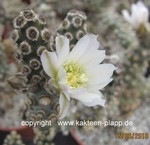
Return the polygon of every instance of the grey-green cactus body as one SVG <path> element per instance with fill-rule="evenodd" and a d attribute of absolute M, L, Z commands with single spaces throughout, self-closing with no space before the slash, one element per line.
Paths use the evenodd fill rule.
<path fill-rule="evenodd" d="M 44 17 L 37 15 L 31 10 L 30 9 L 26 9 L 26 10 L 21 11 L 19 16 L 14 19 L 14 27 L 17 28 L 13 31 L 12 35 L 12 39 L 16 42 L 17 46 L 17 49 L 15 57 L 21 67 L 21 70 L 20 70 L 28 79 L 28 83 L 31 84 L 36 84 L 41 82 L 46 78 L 44 78 L 46 75 L 43 70 L 40 60 L 40 55 L 42 52 L 42 51 L 47 49 L 48 47 L 48 43 L 51 38 L 51 34 L 50 33 L 46 27 L 46 22 L 44 18 Z"/>
<path fill-rule="evenodd" d="M 1 43 L 0 46 L 0 80 L 2 84 L 6 78 L 8 70 L 8 66 L 7 63 L 8 61 L 4 51 L 3 45 Z"/>
<path fill-rule="evenodd" d="M 50 50 L 49 43 L 51 41 L 52 37 L 51 33 L 49 31 L 46 27 L 46 23 L 45 18 L 36 14 L 30 9 L 25 9 L 21 11 L 19 16 L 15 18 L 13 22 L 15 29 L 12 34 L 12 38 L 15 43 L 17 47 L 15 57 L 18 63 L 19 69 L 20 67 L 19 73 L 11 78 L 10 81 L 11 86 L 17 89 L 22 91 L 23 90 L 25 91 L 28 97 L 28 99 L 25 104 L 26 119 L 29 120 L 47 120 L 56 121 L 57 119 L 59 107 L 58 102 L 59 98 L 59 94 L 54 87 L 52 89 L 51 87 L 47 85 L 50 78 L 48 77 L 44 71 L 41 63 L 40 58 L 41 53 L 45 50 Z"/>
<path fill-rule="evenodd" d="M 35 92 L 37 93 L 28 93 L 28 99 L 25 103 L 25 106 L 27 119 L 32 120 L 48 120 L 53 122 L 57 120 L 58 112 L 59 112 L 59 108 L 58 97 L 59 99 L 58 93 L 53 91 L 52 93 L 47 92 L 45 89 L 41 89 L 41 90 Z"/>
<path fill-rule="evenodd" d="M 121 45 L 125 48 L 136 48 L 138 45 L 138 41 L 136 35 L 131 26 L 122 19 L 117 13 L 112 10 L 109 11 L 104 13 L 104 12 L 100 15 L 102 15 L 101 18 L 101 23 L 103 23 L 103 25 L 109 29 L 106 29 L 112 31 L 112 33 L 114 33 L 120 42 Z"/>
<path fill-rule="evenodd" d="M 87 28 L 86 24 L 86 20 L 87 18 L 85 14 L 86 13 L 84 13 L 80 11 L 74 10 L 70 10 L 72 11 L 69 11 L 66 17 L 57 30 L 58 34 L 61 35 L 65 35 L 68 39 L 69 37 L 71 48 L 72 49 L 73 47 L 81 37 L 82 37 L 87 33 L 86 26 Z"/>

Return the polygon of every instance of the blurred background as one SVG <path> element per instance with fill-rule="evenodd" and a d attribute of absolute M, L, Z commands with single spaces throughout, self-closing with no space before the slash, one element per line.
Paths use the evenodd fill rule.
<path fill-rule="evenodd" d="M 150 6 L 150 0 L 139 1 L 135 0 L 124 0 L 120 1 L 114 0 L 28 0 L 0 0 L 0 140 L 2 145 L 88 145 L 150 145 L 150 106 L 149 108 L 150 100 L 150 21 L 150 16 L 149 12 Z M 109 120 L 114 121 L 124 121 L 128 120 L 133 122 L 133 126 L 122 126 L 118 127 L 108 126 L 78 126 L 74 127 L 64 126 L 56 126 L 40 128 L 22 127 L 21 120 L 30 120 L 34 121 L 41 120 L 46 120 L 57 121 L 57 113 L 59 109 L 58 97 L 51 97 L 58 94 L 52 89 L 51 96 L 48 96 L 48 91 L 43 88 L 47 81 L 47 77 L 40 66 L 40 61 L 39 57 L 42 50 L 47 49 L 50 51 L 55 51 L 55 45 L 54 38 L 58 35 L 64 35 L 70 39 L 71 49 L 81 37 L 88 33 L 93 33 L 97 35 L 101 45 L 100 49 L 106 50 L 107 57 L 104 62 L 112 63 L 118 68 L 113 75 L 113 81 L 102 90 L 106 100 L 106 105 L 104 108 L 100 107 L 94 107 L 88 108 L 79 102 L 72 102 L 70 112 L 64 120 L 67 121 L 78 120 L 105 121 Z M 149 133 L 149 139 L 116 139 L 115 135 L 120 132 L 123 133 Z M 39 41 L 30 42 L 28 36 L 25 32 L 29 25 L 44 32 Z M 23 46 L 23 41 L 28 43 Z M 32 36 L 35 35 L 33 31 Z M 32 52 L 30 55 L 30 48 Z"/>

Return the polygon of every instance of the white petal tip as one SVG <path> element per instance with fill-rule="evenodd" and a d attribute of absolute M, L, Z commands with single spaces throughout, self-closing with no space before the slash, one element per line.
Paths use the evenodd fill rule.
<path fill-rule="evenodd" d="M 100 106 L 105 107 L 106 100 L 101 100 L 101 102 Z"/>
<path fill-rule="evenodd" d="M 63 95 L 61 92 L 59 101 L 60 107 L 60 112 L 58 116 L 60 120 L 61 119 L 62 119 L 66 116 L 69 109 L 70 103 L 69 101 L 64 94 Z"/>
<path fill-rule="evenodd" d="M 117 70 L 118 68 L 119 67 L 115 67 L 114 65 L 114 70 Z"/>

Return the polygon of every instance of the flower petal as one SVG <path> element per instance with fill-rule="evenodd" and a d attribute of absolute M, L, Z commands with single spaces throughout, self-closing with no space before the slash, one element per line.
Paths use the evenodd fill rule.
<path fill-rule="evenodd" d="M 148 22 L 149 16 L 149 11 L 147 7 L 146 7 L 142 1 L 138 1 L 140 2 L 136 2 L 138 3 L 136 4 L 138 8 L 139 12 L 138 10 L 139 14 L 139 17 L 138 17 L 141 21 L 141 23 L 145 23 Z"/>
<path fill-rule="evenodd" d="M 144 24 L 147 23 L 149 19 L 149 11 L 147 7 L 146 7 L 142 1 L 138 1 L 136 4 L 132 4 L 131 9 L 131 16 L 129 16 L 129 12 L 128 14 L 127 10 L 123 10 L 122 12 L 126 20 L 131 23 L 132 26 L 136 29 L 138 29 L 142 24 L 146 25 Z"/>
<path fill-rule="evenodd" d="M 88 79 L 89 77 L 88 85 L 98 84 L 102 84 L 110 80 L 110 79 L 113 74 L 113 72 L 116 68 L 114 65 L 110 64 L 102 64 L 98 65 L 99 66 L 92 68 L 94 69 L 89 69 L 85 71 L 87 71 Z"/>
<path fill-rule="evenodd" d="M 98 40 L 97 41 L 98 36 L 93 34 L 87 34 L 90 40 L 89 39 L 88 50 L 90 49 L 94 49 L 97 50 L 100 46 L 100 44 Z"/>
<path fill-rule="evenodd" d="M 84 87 L 80 88 L 70 89 L 69 92 L 71 95 L 78 94 L 82 93 L 87 92 L 87 88 L 82 88 Z"/>
<path fill-rule="evenodd" d="M 69 39 L 66 37 L 62 36 L 58 36 L 57 38 L 56 36 L 56 51 L 58 58 L 59 64 L 63 64 L 67 57 L 68 57 L 69 53 Z"/>
<path fill-rule="evenodd" d="M 88 34 L 89 39 L 90 39 L 87 50 L 85 51 L 84 55 L 81 56 L 78 62 L 86 68 L 86 67 L 90 67 L 98 64 L 102 62 L 104 59 L 106 55 L 105 54 L 105 50 L 98 50 L 98 49 L 100 46 L 100 44 L 98 40 L 97 39 L 98 36 L 92 34 Z"/>
<path fill-rule="evenodd" d="M 90 70 L 90 68 L 95 66 L 96 65 L 100 64 L 104 59 L 106 57 L 105 52 L 105 50 L 96 50 L 88 49 L 90 50 L 86 52 L 82 57 L 82 59 L 80 59 L 79 64 L 80 62 L 81 66 L 82 64 L 85 69 L 89 68 Z"/>
<path fill-rule="evenodd" d="M 66 73 L 63 67 L 61 66 L 60 66 L 57 73 L 57 79 L 56 77 L 57 82 L 65 83 L 66 75 Z"/>
<path fill-rule="evenodd" d="M 113 79 L 111 78 L 105 82 L 98 84 L 92 84 L 87 86 L 87 89 L 92 92 L 94 92 L 98 90 L 101 90 L 102 89 L 110 83 Z"/>
<path fill-rule="evenodd" d="M 70 102 L 69 101 L 63 93 L 61 93 L 60 96 L 59 102 L 60 106 L 59 119 L 62 119 L 66 116 L 70 106 Z"/>
<path fill-rule="evenodd" d="M 86 35 L 82 37 L 77 43 L 73 49 L 70 53 L 68 57 L 68 61 L 71 61 L 76 62 L 84 53 L 88 47 L 89 41 L 90 40 L 88 35 Z"/>
<path fill-rule="evenodd" d="M 58 84 L 59 86 L 60 92 L 62 92 L 69 101 L 70 99 L 69 90 L 68 86 L 59 82 Z"/>
<path fill-rule="evenodd" d="M 137 4 L 132 4 L 131 6 L 131 10 L 132 18 L 138 18 L 138 12 L 139 14 L 138 9 L 138 8 Z"/>
<path fill-rule="evenodd" d="M 132 24 L 135 29 L 136 29 L 140 26 L 141 22 L 141 20 L 143 16 L 141 17 L 138 6 L 136 5 L 138 4 L 132 4 L 131 9 L 131 14 Z"/>
<path fill-rule="evenodd" d="M 103 106 L 104 106 L 105 102 L 105 100 L 101 98 L 103 97 L 101 95 L 96 93 L 85 92 L 83 93 L 79 93 L 71 95 L 71 97 L 80 101 L 85 105 L 89 107 L 98 105 Z"/>
<path fill-rule="evenodd" d="M 131 21 L 131 16 L 130 16 L 128 11 L 127 10 L 123 10 L 122 13 L 124 17 L 127 22 L 131 23 L 132 19 Z"/>
<path fill-rule="evenodd" d="M 57 74 L 58 64 L 58 62 L 57 57 L 55 52 L 48 52 L 46 49 L 41 55 L 41 60 L 44 71 L 46 72 L 48 76 L 55 78 Z"/>

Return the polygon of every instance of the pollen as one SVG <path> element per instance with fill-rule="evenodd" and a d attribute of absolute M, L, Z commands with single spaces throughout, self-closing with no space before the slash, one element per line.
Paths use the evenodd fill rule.
<path fill-rule="evenodd" d="M 86 74 L 82 68 L 83 67 L 81 67 L 76 64 L 70 63 L 68 64 L 64 64 L 64 68 L 66 72 L 66 79 L 65 83 L 71 88 L 73 89 L 76 88 L 81 87 L 85 87 L 87 85 L 88 79 L 87 75 Z"/>

